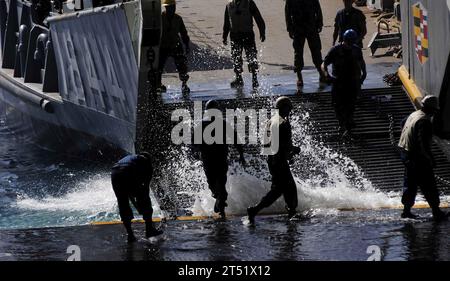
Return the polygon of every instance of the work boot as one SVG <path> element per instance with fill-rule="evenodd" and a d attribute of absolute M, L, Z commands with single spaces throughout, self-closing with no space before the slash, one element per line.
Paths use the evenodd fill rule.
<path fill-rule="evenodd" d="M 322 84 L 326 85 L 330 84 L 330 82 L 321 71 L 319 71 L 319 75 L 320 75 L 319 79 L 319 83 Z"/>
<path fill-rule="evenodd" d="M 297 212 L 296 209 L 291 209 L 287 207 L 286 208 L 288 212 L 288 218 L 289 220 L 294 219 L 295 219 L 299 216 L 297 216 Z"/>
<path fill-rule="evenodd" d="M 259 88 L 259 84 L 258 80 L 257 75 L 255 72 L 252 77 L 252 85 L 253 89 L 255 89 Z"/>
<path fill-rule="evenodd" d="M 190 89 L 187 84 L 187 82 L 183 82 L 182 85 L 182 93 L 185 94 L 189 94 L 191 90 Z"/>
<path fill-rule="evenodd" d="M 248 209 L 247 207 L 247 211 L 249 222 L 252 225 L 256 224 L 255 223 L 255 218 L 257 214 L 258 211 L 256 207 L 249 207 Z"/>
<path fill-rule="evenodd" d="M 436 222 L 440 222 L 448 219 L 449 215 L 450 214 L 442 211 L 443 210 L 437 209 L 435 210 L 433 210 L 433 218 Z"/>
<path fill-rule="evenodd" d="M 409 209 L 404 209 L 401 215 L 401 218 L 406 219 L 417 219 L 418 217 L 418 216 L 412 213 L 410 209 L 408 210 Z"/>
<path fill-rule="evenodd" d="M 240 75 L 236 75 L 235 81 L 234 79 L 230 84 L 231 88 L 239 88 L 244 86 L 244 82 L 242 76 Z"/>
<path fill-rule="evenodd" d="M 297 84 L 297 88 L 298 92 L 302 92 L 303 90 L 304 84 L 303 80 L 303 76 L 302 76 L 301 72 L 297 72 L 297 78 L 298 76 Z"/>
<path fill-rule="evenodd" d="M 214 212 L 217 213 L 221 213 L 221 212 L 225 213 L 224 211 L 225 207 L 229 206 L 227 204 L 227 203 L 220 200 L 216 200 L 214 207 Z"/>
<path fill-rule="evenodd" d="M 164 232 L 160 230 L 155 228 L 153 225 L 154 224 L 146 224 L 146 236 L 147 238 L 157 236 L 162 234 Z"/>

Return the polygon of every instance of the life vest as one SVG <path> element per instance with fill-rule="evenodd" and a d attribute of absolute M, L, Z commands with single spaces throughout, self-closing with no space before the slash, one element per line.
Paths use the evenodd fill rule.
<path fill-rule="evenodd" d="M 239 0 L 241 1 L 234 0 L 230 0 L 227 7 L 231 25 L 231 33 L 247 33 L 253 31 L 253 18 L 250 9 L 250 0 Z"/>

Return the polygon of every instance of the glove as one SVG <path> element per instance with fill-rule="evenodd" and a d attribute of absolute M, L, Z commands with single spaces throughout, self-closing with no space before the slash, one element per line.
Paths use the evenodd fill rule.
<path fill-rule="evenodd" d="M 263 34 L 260 36 L 261 42 L 265 42 L 266 38 L 265 34 Z"/>
<path fill-rule="evenodd" d="M 317 28 L 317 32 L 320 33 L 321 33 L 323 28 L 324 27 L 320 26 Z"/>
<path fill-rule="evenodd" d="M 289 37 L 292 39 L 294 39 L 294 33 L 293 32 L 289 32 Z"/>

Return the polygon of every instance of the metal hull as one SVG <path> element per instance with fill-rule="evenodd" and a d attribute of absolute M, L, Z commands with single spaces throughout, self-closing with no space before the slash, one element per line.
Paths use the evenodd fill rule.
<path fill-rule="evenodd" d="M 6 114 L 7 125 L 18 134 L 31 135 L 37 144 L 50 149 L 71 153 L 92 155 L 98 157 L 110 157 L 111 151 L 124 152 L 134 152 L 135 124 L 130 123 L 97 111 L 65 101 L 51 101 L 53 113 L 46 112 L 41 106 L 18 94 L 19 91 L 27 91 L 26 85 L 21 84 L 6 78 L 1 74 L 0 90 L 0 101 L 2 105 L 2 114 Z M 35 95 L 30 88 L 28 92 L 31 96 Z"/>

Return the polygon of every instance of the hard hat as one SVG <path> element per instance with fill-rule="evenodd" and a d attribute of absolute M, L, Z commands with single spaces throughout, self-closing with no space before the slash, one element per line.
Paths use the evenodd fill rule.
<path fill-rule="evenodd" d="M 212 109 L 219 109 L 219 103 L 215 100 L 209 100 L 205 105 L 205 109 L 207 110 Z"/>
<path fill-rule="evenodd" d="M 163 7 L 167 6 L 176 5 L 176 0 L 163 0 L 162 2 L 162 6 L 165 6 Z"/>
<path fill-rule="evenodd" d="M 292 110 L 293 106 L 291 101 L 288 97 L 284 96 L 282 96 L 277 99 L 275 103 L 275 108 L 277 109 L 281 109 L 287 107 L 290 109 L 288 110 Z"/>
<path fill-rule="evenodd" d="M 357 40 L 358 36 L 358 33 L 354 30 L 353 29 L 349 29 L 345 31 L 343 37 L 344 41 L 348 42 L 353 43 Z"/>
<path fill-rule="evenodd" d="M 432 95 L 428 95 L 424 97 L 421 102 L 422 103 L 422 107 L 426 109 L 432 109 L 430 110 L 438 111 L 439 109 L 439 102 L 437 97 Z"/>

